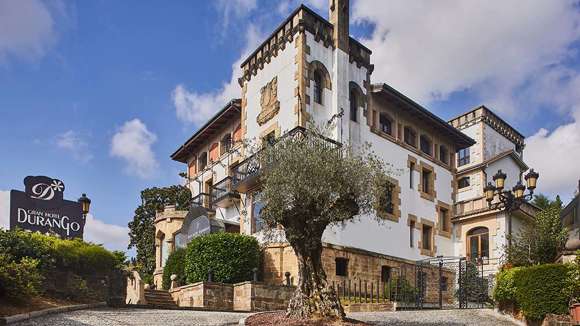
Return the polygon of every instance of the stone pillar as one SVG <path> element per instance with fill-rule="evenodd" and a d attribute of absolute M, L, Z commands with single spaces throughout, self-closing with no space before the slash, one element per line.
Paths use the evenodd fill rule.
<path fill-rule="evenodd" d="M 348 54 L 349 52 L 349 0 L 330 0 L 329 12 L 329 16 L 330 22 L 334 27 L 333 32 L 333 39 L 334 47 L 342 50 Z"/>

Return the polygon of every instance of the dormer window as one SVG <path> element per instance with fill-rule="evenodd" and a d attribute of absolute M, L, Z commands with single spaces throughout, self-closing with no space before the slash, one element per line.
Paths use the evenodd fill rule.
<path fill-rule="evenodd" d="M 323 104 L 322 100 L 323 94 L 323 87 L 322 82 L 323 84 L 323 78 L 321 72 L 317 69 L 314 73 L 314 83 L 313 87 L 314 95 L 313 93 L 314 102 L 322 105 Z"/>
<path fill-rule="evenodd" d="M 354 89 L 351 89 L 349 96 L 350 106 L 350 120 L 356 122 L 357 122 L 358 106 L 358 100 L 357 95 Z"/>
<path fill-rule="evenodd" d="M 392 122 L 389 118 L 385 113 L 380 113 L 379 118 L 379 125 L 381 132 L 391 135 L 392 135 Z"/>
<path fill-rule="evenodd" d="M 431 156 L 432 154 L 432 144 L 430 139 L 425 135 L 421 135 L 420 138 L 420 148 L 422 152 Z"/>

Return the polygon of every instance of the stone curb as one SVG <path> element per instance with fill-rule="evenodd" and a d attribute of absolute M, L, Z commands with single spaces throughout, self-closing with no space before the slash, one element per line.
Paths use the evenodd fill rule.
<path fill-rule="evenodd" d="M 42 316 L 53 314 L 73 311 L 93 308 L 106 306 L 106 302 L 99 302 L 101 303 L 86 304 L 66 306 L 46 309 L 22 314 L 15 315 L 4 317 L 0 317 L 0 325 L 7 325 L 35 318 Z"/>
<path fill-rule="evenodd" d="M 262 311 L 264 312 L 260 312 L 254 313 L 245 317 L 241 318 L 238 323 L 239 326 L 244 326 L 246 325 L 246 321 L 249 317 L 266 313 L 270 313 L 274 311 Z"/>

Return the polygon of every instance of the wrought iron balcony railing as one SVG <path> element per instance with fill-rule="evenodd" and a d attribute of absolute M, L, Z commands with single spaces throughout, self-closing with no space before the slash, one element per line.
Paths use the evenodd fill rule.
<path fill-rule="evenodd" d="M 199 194 L 191 198 L 189 205 L 192 207 L 203 207 L 213 212 L 212 196 L 211 194 L 205 193 L 199 193 Z"/>
<path fill-rule="evenodd" d="M 259 158 L 259 150 L 257 153 L 247 158 L 234 167 L 232 169 L 232 189 L 241 192 L 245 192 L 257 183 L 257 180 L 260 173 L 261 165 Z M 342 145 L 341 143 L 308 130 L 302 127 L 296 127 L 285 134 L 280 138 L 266 145 L 272 146 L 276 146 L 276 143 L 288 137 L 290 137 L 307 143 L 310 142 L 322 142 L 324 145 L 334 149 L 339 149 Z"/>
<path fill-rule="evenodd" d="M 219 182 L 213 185 L 211 194 L 212 200 L 212 205 L 220 207 L 226 207 L 230 206 L 233 199 L 239 199 L 240 197 L 239 193 L 232 189 L 232 185 L 233 177 L 228 176 Z"/>

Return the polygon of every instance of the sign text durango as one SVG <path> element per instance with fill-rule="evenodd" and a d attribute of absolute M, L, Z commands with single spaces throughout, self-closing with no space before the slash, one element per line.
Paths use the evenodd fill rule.
<path fill-rule="evenodd" d="M 38 231 L 44 233 L 55 233 L 64 238 L 82 238 L 84 229 L 85 221 L 80 203 L 63 199 L 63 195 L 65 187 L 63 181 L 43 176 L 29 176 L 24 179 L 25 188 L 25 192 L 14 190 L 11 191 L 10 210 L 10 229 L 19 228 L 32 231 Z"/>

